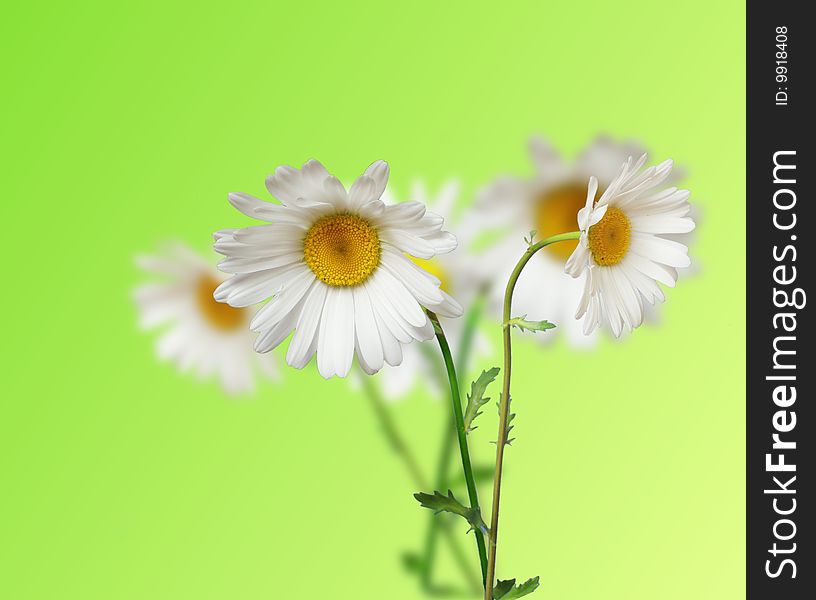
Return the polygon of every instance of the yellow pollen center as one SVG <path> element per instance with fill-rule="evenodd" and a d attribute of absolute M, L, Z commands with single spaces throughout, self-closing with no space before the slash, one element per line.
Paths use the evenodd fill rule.
<path fill-rule="evenodd" d="M 631 241 L 631 224 L 629 219 L 623 211 L 616 207 L 609 207 L 604 216 L 598 223 L 590 227 L 588 233 L 589 248 L 596 263 L 601 266 L 611 266 L 620 262 L 625 256 Z"/>
<path fill-rule="evenodd" d="M 537 232 L 536 239 L 543 239 L 547 237 L 576 229 L 578 211 L 585 206 L 587 194 L 587 185 L 576 181 L 549 189 L 538 198 L 535 210 L 535 228 Z M 576 248 L 578 241 L 566 241 L 548 246 L 542 250 L 560 261 L 566 261 Z"/>
<path fill-rule="evenodd" d="M 304 258 L 306 263 L 320 280 L 331 286 L 353 286 L 363 283 L 374 271 L 379 264 L 381 251 L 380 241 L 376 230 L 365 220 L 355 215 L 347 214 L 338 214 L 323 217 L 314 223 L 307 233 L 304 242 Z"/>
<path fill-rule="evenodd" d="M 440 288 L 441 289 L 449 293 L 448 284 L 448 279 L 447 274 L 440 264 L 438 260 L 432 259 L 424 259 L 415 257 L 410 255 L 406 255 L 412 262 L 427 272 L 439 279 L 441 283 Z"/>
<path fill-rule="evenodd" d="M 205 321 L 214 328 L 226 331 L 233 330 L 243 327 L 246 317 L 246 309 L 234 308 L 227 304 L 216 301 L 213 297 L 213 293 L 220 283 L 217 279 L 209 276 L 203 276 L 198 281 L 195 294 L 197 305 Z"/>

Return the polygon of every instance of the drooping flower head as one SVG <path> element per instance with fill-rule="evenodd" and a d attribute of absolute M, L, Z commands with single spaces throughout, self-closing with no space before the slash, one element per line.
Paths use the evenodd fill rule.
<path fill-rule="evenodd" d="M 423 306 L 443 316 L 459 316 L 463 310 L 457 302 L 441 289 L 439 279 L 416 265 L 408 256 L 427 260 L 456 248 L 456 237 L 442 229 L 443 219 L 416 202 L 387 206 L 381 199 L 390 172 L 384 160 L 373 163 L 348 190 L 318 162 L 311 159 L 300 170 L 282 165 L 266 181 L 267 190 L 281 202 L 275 205 L 242 193 L 230 194 L 230 203 L 246 215 L 270 224 L 216 232 L 215 250 L 225 256 L 218 268 L 233 275 L 215 291 L 215 299 L 240 308 L 270 299 L 255 315 L 249 326 L 260 333 L 254 347 L 259 352 L 269 352 L 294 332 L 286 357 L 288 365 L 302 369 L 316 352 L 318 370 L 325 378 L 347 375 L 355 354 L 363 370 L 369 374 L 380 370 L 385 362 L 397 366 L 402 360 L 402 344 L 433 338 L 433 328 Z"/>
<path fill-rule="evenodd" d="M 566 272 L 575 278 L 586 275 L 583 292 L 575 318 L 584 318 L 584 332 L 588 334 L 603 323 L 607 323 L 616 337 L 641 325 L 644 313 L 644 300 L 652 304 L 665 298 L 657 282 L 673 288 L 677 279 L 677 269 L 689 266 L 688 248 L 683 244 L 662 236 L 688 233 L 694 229 L 695 223 L 690 217 L 689 192 L 675 187 L 656 190 L 670 175 L 673 164 L 670 159 L 641 171 L 647 158 L 644 153 L 639 160 L 628 159 L 617 176 L 596 201 L 598 182 L 595 177 L 590 177 L 585 205 L 578 213 L 578 224 L 581 231 L 580 242 L 566 264 Z"/>
<path fill-rule="evenodd" d="M 141 327 L 148 329 L 164 326 L 164 330 L 158 340 L 156 351 L 160 359 L 174 362 L 182 372 L 193 371 L 199 378 L 218 377 L 224 390 L 231 395 L 253 391 L 255 383 L 255 369 L 268 378 L 275 378 L 278 372 L 273 356 L 256 355 L 251 351 L 254 335 L 248 327 L 251 316 L 250 310 L 223 305 L 214 300 L 213 292 L 225 277 L 210 263 L 183 244 L 175 243 L 156 255 L 138 257 L 137 263 L 144 271 L 160 279 L 140 285 L 134 292 Z"/>
<path fill-rule="evenodd" d="M 501 177 L 482 190 L 465 223 L 476 220 L 478 227 L 493 233 L 494 243 L 483 249 L 482 266 L 484 270 L 494 274 L 496 281 L 506 281 L 515 263 L 526 249 L 525 237 L 532 231 L 536 232 L 535 239 L 541 239 L 575 229 L 575 216 L 585 203 L 588 177 L 595 176 L 599 182 L 599 191 L 604 191 L 619 172 L 621 164 L 631 155 L 638 156 L 644 152 L 640 143 L 633 141 L 617 141 L 601 135 L 588 144 L 573 158 L 565 157 L 545 138 L 533 137 L 529 144 L 529 155 L 533 171 L 528 177 L 512 176 Z M 520 314 L 543 315 L 557 323 L 556 335 L 564 335 L 573 346 L 590 347 L 597 337 L 584 335 L 581 325 L 572 318 L 575 306 L 582 294 L 582 284 L 564 275 L 564 265 L 578 242 L 566 241 L 543 248 L 529 263 L 515 290 L 514 307 Z M 497 315 L 501 314 L 504 286 L 498 285 L 493 287 L 492 308 Z M 542 344 L 552 341 L 556 336 L 535 336 Z"/>

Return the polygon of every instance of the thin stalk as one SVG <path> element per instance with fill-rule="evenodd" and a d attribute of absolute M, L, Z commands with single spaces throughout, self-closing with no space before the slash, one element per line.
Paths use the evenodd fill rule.
<path fill-rule="evenodd" d="M 385 436 L 392 448 L 402 460 L 415 484 L 425 490 L 426 479 L 416 459 L 399 431 L 395 422 L 389 410 L 376 385 L 369 376 L 362 377 L 363 387 L 375 413 Z"/>
<path fill-rule="evenodd" d="M 484 308 L 486 298 L 485 290 L 481 290 L 474 300 L 465 315 L 465 320 L 459 347 L 459 358 L 457 362 L 457 370 L 461 375 L 466 371 L 477 327 Z M 439 461 L 437 468 L 436 489 L 444 491 L 448 486 L 448 471 L 453 453 L 454 443 L 456 439 L 456 427 L 455 416 L 451 413 L 449 425 L 444 428 Z M 446 522 L 431 514 L 427 531 L 423 562 L 427 567 L 424 573 L 426 587 L 431 585 L 433 565 L 439 530 Z M 477 590 L 483 589 L 484 581 L 482 576 L 482 584 Z M 464 382 L 459 381 L 460 389 Z"/>
<path fill-rule="evenodd" d="M 377 386 L 370 377 L 364 376 L 362 380 L 364 389 L 385 436 L 392 448 L 402 460 L 412 479 L 416 488 L 420 489 L 427 489 L 427 482 L 423 472 L 405 440 L 401 434 Z M 455 560 L 466 580 L 475 589 L 480 590 L 481 586 L 476 583 L 475 575 L 471 570 L 471 566 L 464 555 L 460 546 L 449 527 L 445 524 L 441 528 Z M 424 563 L 423 570 L 429 570 L 431 565 Z"/>
<path fill-rule="evenodd" d="M 433 324 L 437 339 L 443 356 L 450 385 L 452 407 L 455 420 L 457 436 L 462 464 L 471 508 L 479 509 L 478 495 L 472 468 L 465 429 L 463 412 L 461 404 L 458 381 L 454 364 L 448 343 L 441 325 L 436 314 L 428 310 L 428 315 Z M 482 573 L 484 581 L 487 571 L 487 556 L 484 535 L 478 528 L 474 530 Z"/>
<path fill-rule="evenodd" d="M 556 242 L 579 239 L 581 232 L 572 232 L 549 237 L 530 246 L 518 262 L 510 276 L 507 284 L 504 298 L 502 323 L 504 356 L 503 367 L 503 383 L 499 409 L 499 427 L 496 445 L 496 459 L 494 475 L 491 516 L 489 534 L 490 539 L 484 600 L 493 600 L 493 591 L 497 553 L 500 500 L 504 451 L 507 441 L 507 431 L 509 416 L 511 368 L 511 335 L 509 322 L 511 318 L 512 295 L 519 276 L 531 257 L 541 249 Z"/>

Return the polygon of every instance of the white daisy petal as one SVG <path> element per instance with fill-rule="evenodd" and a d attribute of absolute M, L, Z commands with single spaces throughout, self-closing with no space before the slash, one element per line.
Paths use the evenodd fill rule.
<path fill-rule="evenodd" d="M 398 230 L 390 229 L 384 231 L 384 240 L 400 250 L 418 258 L 429 259 L 435 256 L 436 250 L 432 244 L 420 237 L 408 233 L 404 230 Z"/>
<path fill-rule="evenodd" d="M 356 180 L 348 192 L 348 204 L 349 210 L 355 211 L 365 204 L 377 200 L 376 193 L 376 182 L 370 177 L 363 175 Z"/>
<path fill-rule="evenodd" d="M 265 353 L 275 348 L 289 336 L 296 322 L 298 311 L 292 310 L 287 313 L 284 317 L 273 326 L 262 331 L 256 339 L 254 347 L 256 352 Z"/>
<path fill-rule="evenodd" d="M 429 278 L 425 276 L 421 269 L 402 255 L 386 249 L 382 254 L 381 259 L 382 263 L 392 274 L 403 282 L 418 301 L 426 306 L 441 303 L 443 299 L 442 293 L 438 286 L 433 284 Z"/>
<path fill-rule="evenodd" d="M 221 271 L 228 273 L 250 273 L 288 265 L 302 260 L 302 252 L 292 252 L 266 258 L 244 257 L 235 257 L 227 258 L 221 261 L 218 266 Z"/>
<path fill-rule="evenodd" d="M 330 175 L 323 165 L 318 161 L 313 159 L 306 162 L 301 169 L 303 179 L 307 192 L 318 195 L 323 189 L 324 181 L 330 177 Z"/>
<path fill-rule="evenodd" d="M 647 257 L 654 261 L 673 267 L 679 268 L 688 267 L 690 264 L 690 260 L 687 254 L 687 247 L 681 243 L 647 234 L 641 234 L 636 232 L 632 234 L 631 252 Z"/>
<path fill-rule="evenodd" d="M 235 192 L 228 194 L 228 198 L 231 205 L 250 218 L 260 218 L 256 212 L 256 210 L 264 208 L 268 203 L 263 201 L 248 194 Z"/>
<path fill-rule="evenodd" d="M 673 269 L 657 263 L 648 258 L 640 256 L 634 253 L 630 253 L 625 259 L 635 268 L 640 272 L 649 277 L 669 287 L 674 287 L 677 279 L 677 272 Z"/>
<path fill-rule="evenodd" d="M 216 252 L 231 258 L 243 258 L 266 259 L 271 255 L 279 253 L 285 254 L 299 251 L 302 255 L 302 247 L 300 243 L 289 239 L 278 239 L 270 241 L 267 245 L 250 244 L 237 241 L 235 239 L 226 237 L 218 240 L 213 246 Z"/>
<path fill-rule="evenodd" d="M 432 234 L 424 236 L 424 240 L 431 245 L 436 254 L 446 254 L 451 252 L 457 248 L 458 243 L 455 235 L 447 231 L 439 231 Z"/>
<path fill-rule="evenodd" d="M 598 180 L 594 175 L 589 178 L 586 202 L 584 208 L 578 212 L 578 220 L 580 230 L 585 230 L 594 223 L 590 223 L 591 214 L 598 188 Z"/>
<path fill-rule="evenodd" d="M 302 175 L 300 171 L 290 166 L 285 165 L 278 167 L 272 175 L 268 176 L 265 183 L 269 193 L 285 205 L 293 203 L 302 195 Z"/>
<path fill-rule="evenodd" d="M 327 293 L 323 316 L 321 320 L 318 342 L 318 370 L 323 377 L 328 379 L 335 375 L 344 377 L 350 368 L 354 350 L 354 336 L 353 297 L 345 290 L 335 287 L 330 287 Z"/>
<path fill-rule="evenodd" d="M 326 195 L 326 199 L 340 211 L 344 211 L 350 208 L 348 202 L 348 198 L 347 193 L 341 182 L 335 176 L 331 176 L 323 182 L 323 190 Z"/>
<path fill-rule="evenodd" d="M 288 365 L 301 370 L 310 360 L 315 350 L 318 328 L 329 287 L 319 281 L 314 281 L 310 289 L 307 293 L 303 308 L 296 325 L 296 330 L 287 350 L 286 359 Z"/>
<path fill-rule="evenodd" d="M 314 273 L 307 269 L 303 269 L 296 274 L 277 295 L 261 308 L 252 319 L 250 323 L 250 328 L 257 331 L 262 331 L 274 326 L 287 316 L 301 300 L 315 280 Z"/>
<path fill-rule="evenodd" d="M 409 224 L 419 221 L 425 215 L 426 207 L 422 204 L 418 202 L 405 202 L 399 204 L 386 206 L 384 214 L 378 221 L 377 225 L 382 228 L 392 225 L 399 227 L 404 227 Z"/>
<path fill-rule="evenodd" d="M 367 375 L 372 375 L 378 372 L 378 370 L 369 365 L 366 361 L 361 352 L 359 340 L 356 340 L 355 347 L 355 354 L 357 357 L 359 366 L 362 371 Z"/>
<path fill-rule="evenodd" d="M 355 347 L 355 329 L 354 300 L 353 295 L 344 290 L 337 294 L 334 306 L 334 314 L 331 318 L 332 327 L 330 335 L 334 349 L 335 374 L 341 377 L 345 377 L 351 368 Z"/>
<path fill-rule="evenodd" d="M 452 297 L 443 291 L 442 292 L 443 298 L 442 302 L 439 303 L 430 307 L 436 313 L 440 316 L 450 318 L 459 318 L 464 312 L 464 307 Z"/>
<path fill-rule="evenodd" d="M 353 291 L 356 333 L 358 353 L 360 357 L 366 364 L 370 371 L 377 372 L 382 368 L 384 358 L 382 341 L 377 326 L 368 292 L 364 286 L 356 286 Z"/>
<path fill-rule="evenodd" d="M 226 237 L 231 239 L 238 230 L 239 229 L 233 228 L 227 228 L 220 230 L 213 233 L 213 238 L 216 242 Z"/>
<path fill-rule="evenodd" d="M 403 344 L 407 344 L 411 342 L 413 338 L 410 332 L 410 324 L 399 315 L 394 307 L 389 304 L 387 296 L 381 294 L 381 290 L 376 286 L 368 282 L 365 285 L 369 292 L 373 308 L 383 325 L 377 327 L 382 335 L 383 327 L 399 342 Z"/>
<path fill-rule="evenodd" d="M 565 268 L 566 273 L 575 278 L 579 277 L 583 271 L 589 256 L 589 251 L 583 244 L 579 243 L 567 261 Z"/>
<path fill-rule="evenodd" d="M 691 218 L 685 217 L 678 217 L 659 215 L 645 216 L 631 217 L 631 221 L 634 229 L 638 231 L 653 234 L 665 234 L 688 233 L 695 229 L 695 223 Z"/>
<path fill-rule="evenodd" d="M 375 184 L 375 189 L 374 194 L 376 198 L 380 198 L 385 190 L 390 171 L 389 166 L 384 160 L 378 160 L 368 167 L 365 172 L 365 175 L 371 178 Z"/>
<path fill-rule="evenodd" d="M 390 306 L 393 306 L 400 316 L 410 324 L 418 327 L 424 325 L 427 318 L 420 305 L 401 281 L 397 279 L 385 269 L 379 269 L 371 279 L 372 287 L 376 287 L 380 289 L 383 297 L 390 297 L 391 301 Z"/>
<path fill-rule="evenodd" d="M 403 356 L 402 347 L 399 341 L 392 334 L 385 324 L 383 319 L 381 313 L 375 311 L 375 316 L 378 329 L 383 346 L 384 361 L 392 366 L 397 366 L 401 364 Z"/>
<path fill-rule="evenodd" d="M 243 274 L 235 275 L 223 283 L 215 290 L 214 297 L 220 302 L 226 302 L 234 307 L 247 307 L 262 301 L 276 294 L 287 279 L 308 271 L 304 265 L 294 264 L 277 268 Z"/>

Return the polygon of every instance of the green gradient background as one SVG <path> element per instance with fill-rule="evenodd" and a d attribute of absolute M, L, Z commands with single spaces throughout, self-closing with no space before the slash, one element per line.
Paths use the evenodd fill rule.
<path fill-rule="evenodd" d="M 622 345 L 605 340 L 595 353 L 575 353 L 559 342 L 543 353 L 529 340 L 519 341 L 515 390 L 518 442 L 508 451 L 499 572 L 500 577 L 542 576 L 536 599 L 734 599 L 743 597 L 744 189 L 744 15 L 742 2 L 441 3 L 169 3 L 150 3 L 51 3 L 11 7 L 0 24 L 4 61 L 2 214 L 6 243 L 3 291 L 3 395 L 0 412 L 0 597 L 12 599 L 103 599 L 420 598 L 416 583 L 401 569 L 398 554 L 418 547 L 428 515 L 416 506 L 403 470 L 385 445 L 366 402 L 342 380 L 324 382 L 313 369 L 285 371 L 285 384 L 264 384 L 255 399 L 226 400 L 215 383 L 200 385 L 153 359 L 154 338 L 137 332 L 129 292 L 139 278 L 131 257 L 176 236 L 207 252 L 211 230 L 247 223 L 225 202 L 228 190 L 263 194 L 263 177 L 277 165 L 317 157 L 347 182 L 377 157 L 391 162 L 393 187 L 400 193 L 419 174 L 435 185 L 456 173 L 469 193 L 500 171 L 529 172 L 524 142 L 531 131 L 543 132 L 571 154 L 600 131 L 643 139 L 659 159 L 670 155 L 688 168 L 687 183 L 705 215 L 693 250 L 701 272 L 670 292 L 661 327 L 645 328 Z M 420 393 L 394 407 L 401 425 L 430 471 L 447 407 Z M 492 461 L 495 414 L 491 409 L 471 441 L 478 462 Z"/>

